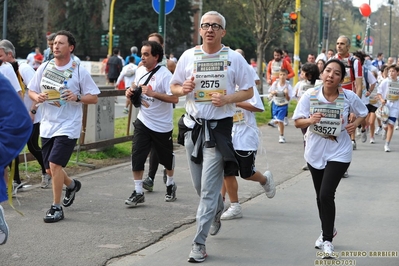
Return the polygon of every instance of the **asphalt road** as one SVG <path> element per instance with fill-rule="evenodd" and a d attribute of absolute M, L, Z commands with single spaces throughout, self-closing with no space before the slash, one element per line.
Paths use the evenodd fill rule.
<path fill-rule="evenodd" d="M 165 188 L 160 167 L 156 178 L 154 192 L 146 193 L 146 202 L 136 208 L 127 208 L 123 201 L 130 196 L 134 187 L 129 163 L 92 171 L 75 177 L 81 181 L 82 189 L 77 194 L 73 205 L 64 209 L 65 220 L 52 224 L 44 224 L 43 218 L 52 201 L 51 189 L 40 189 L 37 185 L 17 195 L 18 202 L 14 199 L 15 207 L 25 215 L 23 216 L 14 211 L 7 204 L 3 204 L 10 229 L 10 235 L 7 244 L 0 247 L 1 260 L 0 265 L 38 265 L 118 265 L 187 265 L 187 259 L 195 229 L 195 215 L 198 204 L 198 198 L 191 184 L 184 148 L 176 146 L 176 158 L 175 179 L 177 186 L 177 201 L 170 203 L 164 201 Z M 286 144 L 278 144 L 278 130 L 267 126 L 261 128 L 262 148 L 257 157 L 257 167 L 262 172 L 269 168 L 273 173 L 277 187 L 276 197 L 270 200 L 266 198 L 261 187 L 255 183 L 239 179 L 239 198 L 242 203 L 244 215 L 242 219 L 223 222 L 222 230 L 217 237 L 209 237 L 207 243 L 208 258 L 205 265 L 312 265 L 317 258 L 313 244 L 320 232 L 313 189 L 308 172 L 300 170 L 304 163 L 302 136 L 299 129 L 294 128 L 292 122 L 286 129 Z M 379 137 L 376 144 L 359 143 L 349 172 L 350 177 L 341 181 L 337 194 L 337 223 L 338 235 L 334 241 L 337 251 L 367 250 L 372 251 L 399 250 L 397 243 L 399 214 L 397 210 L 399 199 L 396 165 L 399 149 L 398 131 L 395 130 L 390 153 L 383 152 L 383 141 Z M 355 258 L 358 265 L 399 265 L 398 257 L 390 258 Z"/>

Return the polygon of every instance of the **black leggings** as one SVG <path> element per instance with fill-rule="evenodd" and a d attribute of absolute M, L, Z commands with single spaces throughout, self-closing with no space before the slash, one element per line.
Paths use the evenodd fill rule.
<path fill-rule="evenodd" d="M 40 123 L 34 123 L 33 126 L 32 132 L 29 139 L 27 143 L 28 149 L 30 152 L 36 159 L 40 165 L 42 169 L 42 174 L 45 174 L 46 172 L 43 162 L 43 159 L 41 149 L 38 143 L 39 135 Z M 14 177 L 14 181 L 18 184 L 22 183 L 21 182 L 18 166 L 19 166 L 19 157 L 18 155 L 15 159 L 15 163 L 16 167 Z M 10 168 L 11 168 L 11 163 L 9 164 Z"/>
<path fill-rule="evenodd" d="M 328 241 L 332 242 L 333 236 L 333 231 L 336 211 L 335 206 L 335 193 L 341 179 L 343 175 L 348 168 L 351 163 L 346 163 L 331 161 L 327 163 L 325 168 L 320 170 L 313 168 L 308 162 L 308 166 L 312 176 L 314 186 L 316 193 L 316 199 L 323 232 L 323 241 Z"/>

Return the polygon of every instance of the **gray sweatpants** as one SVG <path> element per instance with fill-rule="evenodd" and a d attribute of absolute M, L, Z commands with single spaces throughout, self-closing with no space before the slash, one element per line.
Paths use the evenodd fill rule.
<path fill-rule="evenodd" d="M 223 183 L 224 173 L 224 163 L 223 158 L 220 152 L 217 148 L 202 148 L 203 154 L 203 160 L 202 164 L 197 164 L 191 161 L 191 155 L 194 149 L 194 145 L 191 139 L 191 131 L 188 131 L 185 135 L 185 145 L 192 181 L 195 189 L 200 198 L 200 200 L 196 215 L 197 231 L 195 236 L 193 242 L 204 245 L 209 231 L 217 210 L 223 209 L 223 200 L 220 192 Z"/>

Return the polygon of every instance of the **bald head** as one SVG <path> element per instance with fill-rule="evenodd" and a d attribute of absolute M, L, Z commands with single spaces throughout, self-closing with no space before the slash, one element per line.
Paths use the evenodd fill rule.
<path fill-rule="evenodd" d="M 241 49 L 236 49 L 235 51 L 239 53 L 244 57 L 245 57 L 244 51 Z"/>

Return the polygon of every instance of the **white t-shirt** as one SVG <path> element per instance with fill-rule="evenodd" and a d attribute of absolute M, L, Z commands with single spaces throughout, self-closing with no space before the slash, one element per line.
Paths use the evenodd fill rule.
<path fill-rule="evenodd" d="M 389 85 L 392 80 L 389 78 L 385 78 L 378 87 L 377 90 L 377 94 L 381 94 L 382 98 L 385 99 L 386 99 L 387 95 L 388 95 Z M 399 113 L 399 100 L 397 101 L 393 101 L 387 100 L 386 106 L 389 108 L 389 116 L 392 117 L 398 117 Z M 399 78 L 397 81 L 399 82 Z"/>
<path fill-rule="evenodd" d="M 12 86 L 15 90 L 17 93 L 22 90 L 19 83 L 17 76 L 11 64 L 7 62 L 3 62 L 0 67 L 0 73 L 2 73 L 10 82 Z"/>
<path fill-rule="evenodd" d="M 27 63 L 33 68 L 34 68 L 35 62 L 34 56 L 37 54 L 34 52 L 30 52 L 32 53 L 29 53 L 26 59 L 27 59 Z"/>
<path fill-rule="evenodd" d="M 35 71 L 30 65 L 26 63 L 23 63 L 19 65 L 19 72 L 23 80 L 23 82 L 26 86 L 26 88 L 24 98 L 24 105 L 29 113 L 31 109 L 32 110 L 33 101 L 30 99 L 28 91 L 28 85 L 31 80 L 34 76 L 36 72 Z M 34 119 L 33 124 L 40 122 L 41 119 L 40 106 L 37 110 L 36 114 L 34 115 Z"/>
<path fill-rule="evenodd" d="M 324 138 L 321 136 L 308 130 L 306 138 L 306 143 L 304 157 L 307 162 L 313 167 L 317 169 L 324 169 L 328 161 L 334 161 L 348 163 L 352 160 L 352 150 L 353 150 L 350 137 L 345 128 L 348 122 L 349 108 L 351 113 L 355 113 L 356 117 L 366 117 L 368 113 L 368 110 L 361 100 L 354 92 L 344 89 L 344 100 L 343 121 L 341 129 L 342 130 L 336 141 Z M 310 97 L 314 89 L 308 89 L 302 96 L 297 105 L 292 118 L 294 119 L 307 118 L 310 116 Z M 318 91 L 316 96 L 319 102 L 325 103 L 329 103 L 325 98 L 322 92 L 323 86 Z"/>
<path fill-rule="evenodd" d="M 130 63 L 128 64 L 122 68 L 122 70 L 117 80 L 116 85 L 117 87 L 123 78 L 125 84 L 125 88 L 127 88 L 131 86 L 132 82 L 134 82 L 138 66 L 133 63 Z M 126 75 L 128 71 L 134 71 L 134 74 L 131 76 L 126 76 Z"/>
<path fill-rule="evenodd" d="M 281 92 L 282 94 L 284 90 L 286 87 L 288 90 L 288 95 L 290 99 L 290 100 L 287 100 L 287 105 L 293 96 L 294 97 L 295 94 L 290 84 L 289 84 L 287 80 L 284 85 L 280 85 L 280 84 L 279 80 L 276 80 L 269 88 L 269 93 L 276 90 L 278 93 L 278 95 L 277 96 L 273 96 L 273 102 L 277 105 L 281 105 L 279 102 L 279 98 L 285 96 L 281 96 Z"/>
<path fill-rule="evenodd" d="M 362 83 L 363 81 L 362 99 L 363 103 L 367 105 L 368 103 L 369 105 L 369 97 L 366 97 L 365 95 L 367 91 L 365 79 L 366 79 L 365 74 L 366 74 L 364 70 L 363 72 L 363 76 Z M 369 68 L 367 71 L 367 80 L 369 84 L 369 87 L 374 84 L 378 82 L 370 70 Z"/>
<path fill-rule="evenodd" d="M 233 124 L 232 135 L 232 139 L 233 145 L 235 150 L 250 151 L 254 151 L 258 149 L 259 141 L 259 129 L 258 129 L 255 116 L 253 112 L 240 108 L 238 108 L 242 113 L 244 120 L 243 122 Z M 253 97 L 245 101 L 246 102 L 259 109 L 264 110 L 264 106 L 260 97 L 257 89 L 253 89 L 254 93 Z"/>
<path fill-rule="evenodd" d="M 154 131 L 157 132 L 165 133 L 173 130 L 173 104 L 165 102 L 155 98 L 142 94 L 141 97 L 142 103 L 137 117 L 145 126 Z M 172 75 L 169 70 L 165 66 L 161 66 L 155 74 L 151 78 L 147 86 L 151 87 L 153 91 L 164 94 L 171 95 L 170 87 L 169 83 Z M 148 72 L 144 66 L 137 68 L 134 82 L 138 86 L 143 84 L 147 79 L 149 75 Z M 146 105 L 143 104 L 144 101 Z"/>
<path fill-rule="evenodd" d="M 63 105 L 59 107 L 52 105 L 46 102 L 40 105 L 42 118 L 40 128 L 40 136 L 46 138 L 51 138 L 57 136 L 67 136 L 70 138 L 76 139 L 80 137 L 82 122 L 82 102 L 67 102 Z M 74 94 L 88 95 L 86 94 L 96 95 L 100 94 L 100 91 L 87 70 L 84 68 L 77 65 L 72 74 L 71 78 L 67 79 L 68 89 Z M 28 86 L 29 89 L 37 93 L 41 93 L 41 81 L 45 67 L 50 67 L 47 63 L 43 63 L 37 70 L 34 76 Z M 63 71 L 69 69 L 72 65 L 73 60 L 71 59 L 67 65 L 60 67 L 56 66 L 56 69 Z M 61 81 L 60 87 L 63 83 Z"/>
<path fill-rule="evenodd" d="M 227 68 L 227 82 L 226 95 L 235 93 L 235 88 L 237 84 L 240 90 L 247 90 L 250 88 L 257 88 L 251 71 L 247 66 L 248 64 L 242 55 L 230 49 L 228 51 L 228 58 L 229 64 Z M 235 104 L 227 105 L 220 107 L 216 107 L 211 104 L 202 104 L 194 103 L 194 93 L 192 92 L 186 95 L 186 109 L 187 113 L 196 118 L 201 118 L 209 120 L 219 120 L 228 117 L 232 117 L 235 112 Z M 180 57 L 170 83 L 173 84 L 178 84 L 182 85 L 184 81 L 190 79 L 194 76 L 193 72 L 194 62 L 194 54 L 195 48 L 192 48 L 185 51 L 181 57 Z M 187 101 L 193 102 L 197 111 L 195 114 L 192 110 L 187 108 Z M 192 128 L 195 124 L 190 120 L 186 118 L 184 120 L 186 127 Z M 202 52 L 206 55 L 217 57 L 224 47 L 224 45 L 217 53 L 209 55 L 203 51 L 201 46 Z"/>

